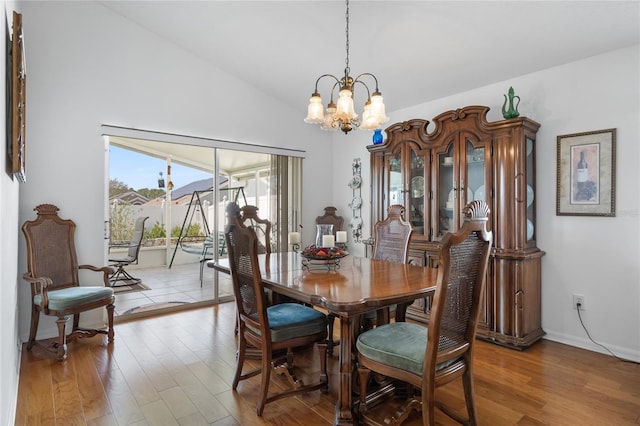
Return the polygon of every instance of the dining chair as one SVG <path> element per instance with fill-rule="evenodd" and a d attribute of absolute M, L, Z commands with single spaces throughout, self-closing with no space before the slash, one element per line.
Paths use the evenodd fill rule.
<path fill-rule="evenodd" d="M 111 266 L 117 270 L 109 277 L 109 282 L 112 287 L 123 286 L 140 283 L 140 279 L 134 277 L 123 268 L 130 265 L 138 263 L 138 258 L 144 234 L 144 229 L 145 223 L 149 216 L 145 217 L 138 217 L 135 222 L 133 235 L 130 242 L 128 244 L 127 254 L 123 256 L 109 256 L 109 262 L 112 262 Z"/>
<path fill-rule="evenodd" d="M 243 224 L 237 205 L 229 203 L 227 210 L 228 223 L 225 231 L 230 269 L 237 309 L 237 318 L 239 327 L 237 361 L 232 387 L 235 392 L 240 381 L 262 374 L 261 383 L 256 406 L 257 415 L 261 416 L 266 404 L 289 396 L 320 389 L 328 392 L 327 361 L 327 319 L 325 314 L 308 306 L 296 303 L 268 304 L 258 263 L 258 240 L 253 229 Z M 293 348 L 314 346 L 318 346 L 320 363 L 320 379 L 311 384 L 305 384 L 295 376 L 293 368 Z M 270 394 L 269 392 L 272 370 L 285 374 L 292 386 Z M 259 367 L 244 373 L 243 368 L 248 346 L 259 349 L 261 359 Z"/>
<path fill-rule="evenodd" d="M 478 424 L 474 400 L 473 365 L 473 351 L 480 311 L 480 303 L 484 289 L 493 234 L 486 229 L 489 211 L 488 204 L 478 199 L 465 206 L 463 226 L 456 233 L 447 233 L 442 238 L 439 250 L 437 283 L 427 326 L 406 322 L 397 322 L 379 326 L 360 335 L 356 343 L 358 354 L 360 389 L 359 414 L 363 424 L 376 423 L 370 416 L 366 395 L 369 376 L 372 371 L 408 384 L 408 399 L 397 411 L 393 409 L 384 421 L 385 424 L 401 424 L 413 410 L 422 411 L 423 425 L 435 425 L 435 407 L 462 424 Z M 462 379 L 467 418 L 436 400 L 436 389 L 458 378 Z"/>
<path fill-rule="evenodd" d="M 404 219 L 405 207 L 396 203 L 388 207 L 387 212 L 387 216 L 384 220 L 376 222 L 374 226 L 374 232 L 373 259 L 389 261 L 401 263 L 407 263 L 409 242 L 412 231 L 411 224 Z M 374 324 L 379 325 L 384 324 L 389 322 L 391 313 L 395 313 L 395 317 L 396 321 L 404 321 L 407 307 L 406 303 L 399 306 L 395 305 L 386 308 L 368 312 L 363 314 L 361 327 L 364 330 L 370 329 Z"/>
<path fill-rule="evenodd" d="M 325 224 L 329 225 L 333 225 L 333 229 L 334 233 L 343 229 L 344 223 L 344 217 L 336 215 L 337 208 L 333 206 L 328 206 L 324 208 L 323 215 L 316 217 L 315 221 L 316 225 Z"/>
<path fill-rule="evenodd" d="M 109 285 L 109 277 L 113 269 L 107 266 L 99 268 L 91 265 L 78 265 L 74 239 L 76 225 L 73 221 L 62 219 L 58 215 L 59 208 L 51 204 L 41 204 L 34 209 L 37 213 L 37 219 L 23 223 L 22 230 L 26 239 L 28 272 L 23 274 L 23 279 L 31 284 L 31 323 L 27 349 L 31 350 L 36 343 L 42 343 L 36 341 L 40 314 L 57 317 L 58 340 L 50 346 L 42 345 L 46 350 L 55 352 L 59 361 L 67 359 L 67 342 L 80 337 L 88 337 L 106 333 L 110 344 L 114 339 L 113 317 L 114 313 L 114 290 Z M 80 313 L 105 306 L 107 311 L 108 330 L 79 328 L 79 319 Z M 80 286 L 79 270 L 88 270 L 101 273 L 102 283 L 96 286 Z M 73 315 L 72 331 L 67 337 L 66 330 L 66 322 Z"/>

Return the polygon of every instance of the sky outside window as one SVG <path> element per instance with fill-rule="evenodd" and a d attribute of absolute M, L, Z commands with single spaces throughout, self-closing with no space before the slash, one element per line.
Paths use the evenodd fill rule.
<path fill-rule="evenodd" d="M 112 145 L 110 147 L 110 171 L 109 179 L 116 179 L 137 191 L 143 188 L 156 189 L 158 188 L 159 171 L 163 173 L 163 178 L 165 181 L 165 190 L 167 181 L 165 160 L 142 154 Z M 175 188 L 179 188 L 192 182 L 204 179 L 212 179 L 212 173 L 208 173 L 195 169 L 172 163 L 172 181 Z"/>

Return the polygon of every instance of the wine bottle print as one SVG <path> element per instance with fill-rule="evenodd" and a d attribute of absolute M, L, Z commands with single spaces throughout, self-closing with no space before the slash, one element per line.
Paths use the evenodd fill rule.
<path fill-rule="evenodd" d="M 593 176 L 594 170 L 598 171 L 598 165 L 593 163 L 592 160 L 597 157 L 597 147 L 590 144 L 573 148 L 574 163 L 573 173 L 574 185 L 572 185 L 573 192 L 571 199 L 572 203 L 579 204 L 590 204 L 596 202 L 598 197 L 597 178 L 597 172 Z"/>

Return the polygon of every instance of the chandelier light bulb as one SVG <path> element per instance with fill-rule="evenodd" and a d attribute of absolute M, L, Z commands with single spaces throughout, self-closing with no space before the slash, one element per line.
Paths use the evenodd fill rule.
<path fill-rule="evenodd" d="M 336 118 L 342 120 L 342 121 L 349 120 L 357 116 L 354 109 L 354 104 L 351 90 L 347 89 L 342 89 L 339 94 L 339 98 L 337 102 L 337 109 L 335 114 Z"/>
<path fill-rule="evenodd" d="M 318 93 L 314 93 L 310 99 L 307 116 L 304 120 L 306 123 L 315 124 L 321 124 L 324 122 L 324 118 L 322 101 L 321 97 Z"/>
<path fill-rule="evenodd" d="M 323 130 L 330 131 L 334 131 L 338 129 L 337 122 L 336 124 L 335 119 L 336 105 L 333 103 L 329 103 L 326 110 L 325 115 L 324 121 L 320 128 Z"/>
<path fill-rule="evenodd" d="M 389 117 L 386 116 L 385 107 L 381 93 L 377 92 L 372 95 L 371 100 L 371 108 L 370 108 L 372 119 L 377 121 L 378 125 L 385 123 L 389 121 Z"/>

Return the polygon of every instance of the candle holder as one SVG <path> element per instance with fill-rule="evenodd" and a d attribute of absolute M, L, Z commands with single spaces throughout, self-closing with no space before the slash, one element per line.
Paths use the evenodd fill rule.
<path fill-rule="evenodd" d="M 333 224 L 317 224 L 316 227 L 317 228 L 316 239 L 315 245 L 318 247 L 322 247 L 325 246 L 323 241 L 323 237 L 326 236 L 332 236 L 334 235 L 333 230 Z"/>
<path fill-rule="evenodd" d="M 288 243 L 292 246 L 292 250 L 297 253 L 300 249 L 301 237 L 301 233 L 297 232 L 290 232 L 288 236 Z"/>
<path fill-rule="evenodd" d="M 302 270 L 311 271 L 315 269 L 326 270 L 329 272 L 334 272 L 340 269 L 340 258 L 320 259 L 304 258 L 302 261 Z"/>

